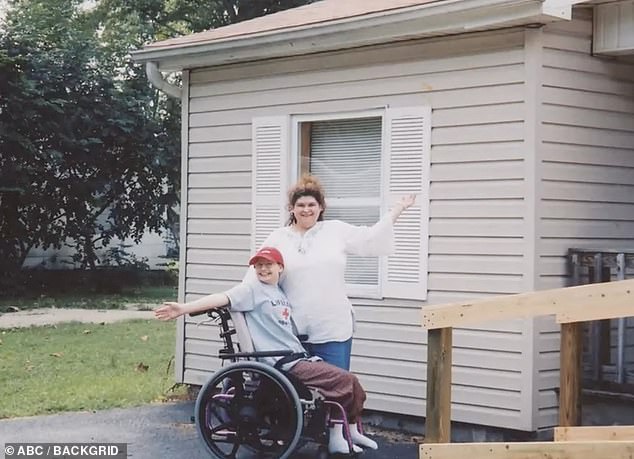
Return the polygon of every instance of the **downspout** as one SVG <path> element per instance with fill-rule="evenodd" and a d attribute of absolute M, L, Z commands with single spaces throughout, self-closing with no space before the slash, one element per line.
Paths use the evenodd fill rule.
<path fill-rule="evenodd" d="M 146 74 L 151 84 L 161 91 L 174 98 L 181 99 L 182 89 L 178 86 L 169 83 L 164 79 L 163 75 L 158 68 L 157 62 L 149 61 L 146 64 Z"/>
<path fill-rule="evenodd" d="M 181 110 L 187 111 L 188 98 L 182 99 L 183 91 L 181 87 L 168 83 L 160 71 L 156 62 L 152 61 L 146 61 L 146 74 L 148 79 L 152 85 L 169 96 L 180 100 L 183 106 Z M 185 350 L 185 322 L 179 319 L 176 335 L 176 349 L 174 369 L 174 375 L 177 383 L 184 383 L 185 364 L 184 362 Z M 183 244 L 179 241 L 180 258 L 181 268 L 179 276 L 179 298 L 184 300 L 184 287 L 185 271 L 184 266 L 186 265 L 185 250 Z M 181 156 L 181 164 L 185 165 L 181 170 L 182 178 L 182 183 L 186 186 L 181 188 L 181 202 L 186 202 L 187 164 L 187 154 Z M 185 206 L 181 206 L 180 223 L 184 226 L 187 220 Z M 186 129 L 187 118 L 184 118 L 182 132 L 185 133 Z M 181 241 L 183 238 L 185 226 L 181 227 L 180 235 Z M 186 138 L 183 138 L 182 145 L 186 145 Z"/>

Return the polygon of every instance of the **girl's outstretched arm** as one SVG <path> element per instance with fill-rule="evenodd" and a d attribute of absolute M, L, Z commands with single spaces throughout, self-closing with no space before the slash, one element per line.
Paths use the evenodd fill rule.
<path fill-rule="evenodd" d="M 225 306 L 229 304 L 229 299 L 225 293 L 217 293 L 209 295 L 188 303 L 164 302 L 162 306 L 154 310 L 155 317 L 160 320 L 168 320 L 175 319 L 180 316 L 186 314 L 190 314 L 218 308 Z"/>

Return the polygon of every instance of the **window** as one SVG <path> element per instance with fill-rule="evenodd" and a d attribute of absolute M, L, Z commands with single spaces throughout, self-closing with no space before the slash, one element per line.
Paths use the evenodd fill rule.
<path fill-rule="evenodd" d="M 378 117 L 333 119 L 324 121 L 307 121 L 299 122 L 299 168 L 302 173 L 309 172 L 319 177 L 327 193 L 327 209 L 323 218 L 341 220 L 351 224 L 372 226 L 381 216 L 381 185 L 382 117 Z M 379 257 L 369 257 L 349 256 L 345 275 L 350 294 L 378 296 L 379 292 Z"/>
<path fill-rule="evenodd" d="M 287 188 L 301 173 L 309 172 L 319 177 L 327 193 L 326 219 L 336 219 L 359 225 L 373 225 L 401 195 L 412 193 L 418 194 L 416 205 L 404 212 L 395 226 L 395 253 L 385 258 L 349 256 L 346 277 L 350 296 L 385 297 L 419 299 L 426 299 L 427 270 L 428 178 L 430 143 L 430 107 L 407 108 L 378 110 L 370 112 L 335 115 L 290 116 L 258 118 L 253 120 L 253 248 L 258 247 L 271 231 L 284 223 L 287 216 L 285 201 Z"/>

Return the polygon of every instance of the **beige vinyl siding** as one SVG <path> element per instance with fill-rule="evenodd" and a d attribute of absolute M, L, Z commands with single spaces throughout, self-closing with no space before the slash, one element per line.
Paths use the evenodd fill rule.
<path fill-rule="evenodd" d="M 591 56 L 592 18 L 590 9 L 576 9 L 573 22 L 548 25 L 543 34 L 542 105 L 540 109 L 542 126 L 541 165 L 541 198 L 538 211 L 539 215 L 537 289 L 565 287 L 569 281 L 565 254 L 570 247 L 612 248 L 634 247 L 634 65 L 615 59 Z M 539 402 L 538 427 L 557 425 L 557 402 L 553 388 L 558 387 L 559 351 L 559 328 L 552 320 L 542 319 L 539 324 L 538 397 Z"/>
<path fill-rule="evenodd" d="M 227 288 L 242 278 L 250 244 L 249 223 L 250 213 L 251 121 L 253 117 L 328 113 L 423 105 L 432 106 L 432 122 L 429 287 L 428 304 L 524 291 L 524 163 L 523 159 L 524 105 L 523 30 L 498 32 L 412 42 L 289 59 L 192 71 L 189 106 L 189 171 L 186 288 L 187 300 Z M 521 398 L 532 391 L 526 353 L 532 338 L 521 321 L 513 321 L 455 330 L 453 420 L 518 429 L 530 427 L 531 415 Z M 357 319 L 352 367 L 368 391 L 367 409 L 421 416 L 425 415 L 426 333 L 420 326 L 420 302 L 354 299 Z M 220 342 L 213 327 L 195 325 L 200 319 L 185 319 L 185 382 L 201 384 L 207 373 L 220 366 L 215 356 Z"/>

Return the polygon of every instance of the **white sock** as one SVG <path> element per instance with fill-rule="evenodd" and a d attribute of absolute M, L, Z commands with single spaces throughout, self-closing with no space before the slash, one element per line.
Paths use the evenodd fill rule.
<path fill-rule="evenodd" d="M 329 436 L 328 450 L 330 454 L 350 454 L 349 446 L 347 441 L 343 435 L 343 424 L 337 423 L 330 427 Z M 353 452 L 358 453 L 363 452 L 361 448 L 353 444 Z"/>
<path fill-rule="evenodd" d="M 374 450 L 378 450 L 378 444 L 373 440 L 366 436 L 362 434 L 358 431 L 357 424 L 350 424 L 349 427 L 350 431 L 351 439 L 354 444 L 365 448 L 369 448 Z"/>

